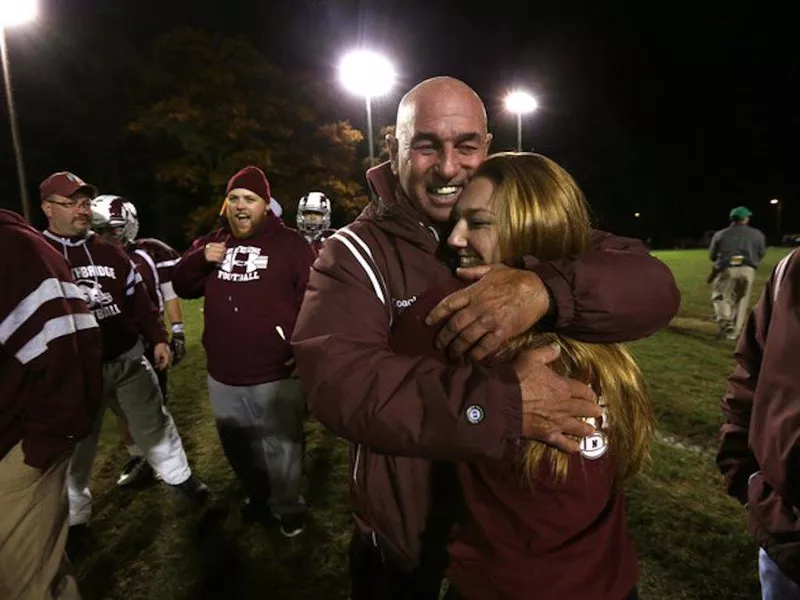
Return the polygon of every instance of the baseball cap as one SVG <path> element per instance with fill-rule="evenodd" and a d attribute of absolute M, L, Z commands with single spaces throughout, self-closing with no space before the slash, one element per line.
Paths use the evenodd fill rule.
<path fill-rule="evenodd" d="M 81 190 L 86 190 L 93 199 L 99 193 L 96 187 L 83 181 L 80 177 L 70 172 L 63 171 L 54 173 L 45 179 L 40 185 L 40 194 L 42 201 L 53 195 L 58 195 L 66 197 L 70 197 Z"/>
<path fill-rule="evenodd" d="M 745 218 L 749 217 L 753 214 L 747 207 L 743 206 L 739 206 L 732 209 L 729 214 L 729 218 L 732 220 L 742 220 Z"/>

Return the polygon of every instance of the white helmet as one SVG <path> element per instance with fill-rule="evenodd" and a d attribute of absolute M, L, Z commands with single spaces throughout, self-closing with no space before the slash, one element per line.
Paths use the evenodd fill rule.
<path fill-rule="evenodd" d="M 135 207 L 132 203 L 117 195 L 99 195 L 92 200 L 92 229 L 101 230 L 109 228 L 118 229 L 117 233 L 114 237 L 124 243 L 129 243 L 134 240 L 138 231 L 138 220 Z"/>
<path fill-rule="evenodd" d="M 127 210 L 126 217 L 126 224 L 123 231 L 123 238 L 126 243 L 131 243 L 137 238 L 139 230 L 138 212 L 134 204 L 129 201 L 125 201 L 124 205 Z"/>
<path fill-rule="evenodd" d="M 297 212 L 297 225 L 299 229 L 305 233 L 313 233 L 330 228 L 331 218 L 331 204 L 329 199 L 323 192 L 313 191 L 300 199 Z M 318 224 L 306 222 L 305 214 L 310 212 L 322 214 L 322 222 Z"/>

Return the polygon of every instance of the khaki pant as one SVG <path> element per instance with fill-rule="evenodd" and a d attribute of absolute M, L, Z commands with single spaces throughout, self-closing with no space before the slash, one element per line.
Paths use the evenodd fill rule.
<path fill-rule="evenodd" d="M 755 269 L 749 266 L 733 266 L 725 269 L 717 275 L 712 284 L 712 300 L 717 322 L 720 327 L 720 331 L 730 339 L 736 339 L 741 334 L 747 315 L 752 286 L 755 276 Z"/>
<path fill-rule="evenodd" d="M 68 460 L 66 455 L 44 472 L 25 464 L 20 442 L 0 461 L 0 597 L 4 600 L 48 600 L 53 599 L 80 600 L 77 584 L 66 559 L 65 548 L 68 531 L 67 521 L 68 505 L 65 483 Z"/>

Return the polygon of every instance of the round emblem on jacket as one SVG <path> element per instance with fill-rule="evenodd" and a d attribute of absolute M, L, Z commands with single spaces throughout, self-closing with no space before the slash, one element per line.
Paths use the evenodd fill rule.
<path fill-rule="evenodd" d="M 603 433 L 597 432 L 595 434 L 582 438 L 580 444 L 580 452 L 583 457 L 592 460 L 601 458 L 608 451 L 608 441 L 606 437 Z"/>
<path fill-rule="evenodd" d="M 470 405 L 465 412 L 467 420 L 472 424 L 477 424 L 481 423 L 484 419 L 484 410 L 478 405 Z"/>

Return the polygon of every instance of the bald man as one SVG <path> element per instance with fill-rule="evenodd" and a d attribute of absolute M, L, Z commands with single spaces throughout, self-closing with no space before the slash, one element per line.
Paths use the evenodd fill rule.
<path fill-rule="evenodd" d="M 352 442 L 350 481 L 355 530 L 349 551 L 353 600 L 393 598 L 438 599 L 447 538 L 459 491 L 451 470 L 441 463 L 501 457 L 507 444 L 533 438 L 568 451 L 577 451 L 579 445 L 568 436 L 589 436 L 594 430 L 579 418 L 599 415 L 594 393 L 584 384 L 559 377 L 545 365 L 557 357 L 550 348 L 528 351 L 513 364 L 476 364 L 509 339 L 542 321 L 563 334 L 593 342 L 627 341 L 648 335 L 665 326 L 677 312 L 680 299 L 672 274 L 639 243 L 596 231 L 593 250 L 573 260 L 542 263 L 529 256 L 519 268 L 482 266 L 457 272 L 473 284 L 445 299 L 429 316 L 430 325 L 442 328 L 437 341 L 453 355 L 468 355 L 473 361 L 449 367 L 431 358 L 402 356 L 390 350 L 392 322 L 427 290 L 442 285 L 452 277 L 453 258 L 446 246 L 452 208 L 477 168 L 487 156 L 491 141 L 484 104 L 468 85 L 450 77 L 425 80 L 407 93 L 399 105 L 395 136 L 386 136 L 391 160 L 370 170 L 366 175 L 376 197 L 352 225 L 339 230 L 329 241 L 325 254 L 315 263 L 293 337 L 293 349 L 312 415 L 335 433 Z"/>

